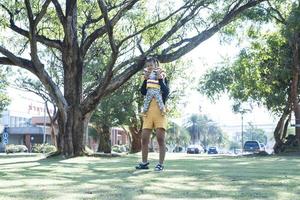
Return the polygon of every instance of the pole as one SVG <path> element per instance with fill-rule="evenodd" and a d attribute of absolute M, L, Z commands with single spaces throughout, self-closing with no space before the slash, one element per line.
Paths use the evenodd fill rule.
<path fill-rule="evenodd" d="M 45 101 L 44 108 L 44 119 L 43 134 L 43 153 L 45 153 L 45 149 L 46 137 L 46 103 Z"/>
<path fill-rule="evenodd" d="M 244 145 L 243 136 L 243 113 L 241 114 L 242 124 L 242 129 L 241 136 L 242 150 L 242 154 L 243 152 L 243 143 Z"/>

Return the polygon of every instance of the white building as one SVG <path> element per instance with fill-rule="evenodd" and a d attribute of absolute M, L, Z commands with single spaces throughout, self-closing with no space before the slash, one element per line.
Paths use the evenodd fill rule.
<path fill-rule="evenodd" d="M 50 124 L 49 119 L 45 110 L 45 104 L 42 98 L 32 93 L 18 88 L 12 87 L 7 87 L 7 93 L 11 100 L 10 104 L 5 111 L 1 113 L 0 120 L 0 130 L 1 138 L 0 149 L 3 148 L 4 142 L 8 142 L 8 144 L 21 144 L 26 145 L 30 150 L 34 143 L 44 143 L 44 131 L 45 133 L 45 142 L 50 143 L 50 130 L 49 126 Z M 2 132 L 3 134 L 4 127 L 7 127 L 8 132 L 8 136 L 7 140 L 4 140 Z"/>

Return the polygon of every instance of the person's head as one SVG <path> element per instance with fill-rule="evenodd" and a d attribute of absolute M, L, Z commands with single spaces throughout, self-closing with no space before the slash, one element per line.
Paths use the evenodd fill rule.
<path fill-rule="evenodd" d="M 148 68 L 146 69 L 150 71 L 154 69 L 159 67 L 159 62 L 156 58 L 150 57 L 148 58 L 147 58 L 145 62 L 145 67 Z"/>

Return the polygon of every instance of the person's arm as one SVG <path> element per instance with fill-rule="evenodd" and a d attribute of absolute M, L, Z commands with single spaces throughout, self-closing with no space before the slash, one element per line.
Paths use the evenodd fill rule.
<path fill-rule="evenodd" d="M 146 84 L 147 84 L 147 80 L 144 80 L 140 89 L 140 91 L 142 95 L 146 95 L 147 91 Z"/>

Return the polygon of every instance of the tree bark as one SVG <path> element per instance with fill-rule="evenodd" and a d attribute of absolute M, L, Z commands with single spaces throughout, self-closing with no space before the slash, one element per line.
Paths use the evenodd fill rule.
<path fill-rule="evenodd" d="M 130 152 L 132 153 L 136 153 L 141 151 L 141 146 L 142 130 L 143 122 L 142 118 L 132 117 L 131 120 L 131 126 L 129 126 L 129 131 L 131 135 L 131 147 Z M 141 123 L 138 122 L 140 121 Z"/>
<path fill-rule="evenodd" d="M 131 136 L 132 140 L 131 143 L 131 147 L 130 152 L 132 153 L 136 153 L 141 151 L 141 137 L 142 131 L 141 129 L 137 129 L 137 127 L 133 126 L 131 127 L 129 127 L 129 129 Z"/>
<path fill-rule="evenodd" d="M 299 41 L 298 43 L 299 37 L 299 33 L 295 32 L 293 35 L 293 37 L 290 42 L 290 46 L 292 47 L 293 61 L 292 70 L 292 74 L 291 93 L 292 109 L 293 109 L 295 116 L 295 132 L 296 138 L 300 143 L 300 110 L 298 92 L 299 72 L 299 65 L 300 67 L 299 58 Z"/>
<path fill-rule="evenodd" d="M 283 140 L 282 136 L 283 134 L 285 121 L 288 116 L 290 113 L 290 109 L 287 107 L 277 123 L 276 127 L 274 131 L 274 135 L 275 143 L 273 147 L 275 153 L 279 153 L 281 152 L 281 148 L 283 144 Z"/>
<path fill-rule="evenodd" d="M 98 152 L 111 153 L 111 143 L 109 127 L 107 125 L 103 125 L 102 128 L 101 134 L 98 136 L 100 136 L 99 147 L 98 145 L 98 150 L 97 150 Z"/>
<path fill-rule="evenodd" d="M 56 137 L 54 124 L 51 123 L 51 144 L 55 146 L 57 148 L 58 147 L 57 142 L 57 137 Z"/>

